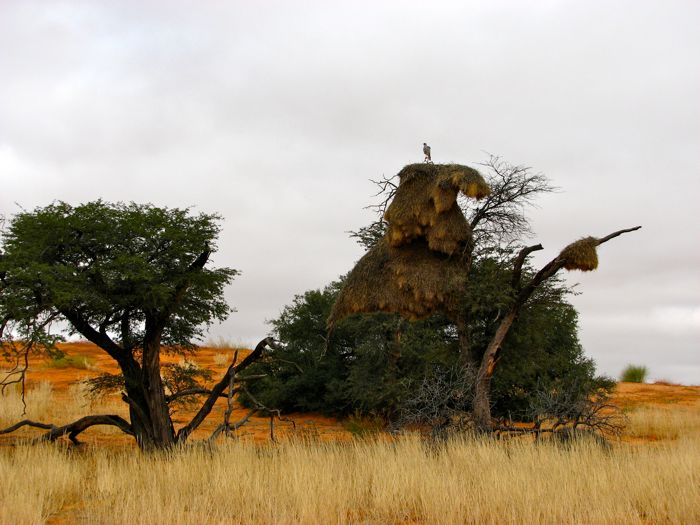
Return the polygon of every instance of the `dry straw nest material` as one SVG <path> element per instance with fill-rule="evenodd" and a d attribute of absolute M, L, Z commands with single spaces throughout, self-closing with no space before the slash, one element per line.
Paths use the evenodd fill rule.
<path fill-rule="evenodd" d="M 596 249 L 598 245 L 598 239 L 594 237 L 585 237 L 565 247 L 559 255 L 559 259 L 564 260 L 564 268 L 568 270 L 573 270 L 590 271 L 595 270 L 598 266 L 598 259 Z"/>
<path fill-rule="evenodd" d="M 405 167 L 399 174 L 400 182 L 393 199 L 385 214 L 388 230 L 384 238 L 361 258 L 349 275 L 328 319 L 329 328 L 344 317 L 356 313 L 386 312 L 397 313 L 411 320 L 425 318 L 438 311 L 449 314 L 455 310 L 458 297 L 465 292 L 467 281 L 465 247 L 471 240 L 471 229 L 457 202 L 459 191 L 472 198 L 482 198 L 490 194 L 490 188 L 476 170 L 460 165 L 413 164 Z"/>
<path fill-rule="evenodd" d="M 455 164 L 438 165 L 428 164 L 413 164 L 405 167 L 399 174 L 400 182 L 393 200 L 386 212 L 384 217 L 388 224 L 387 239 L 391 247 L 395 248 L 410 243 L 415 239 L 424 238 L 428 241 L 429 248 L 450 255 L 454 254 L 471 239 L 471 229 L 456 200 L 460 191 L 469 197 L 480 199 L 491 193 L 489 186 L 477 171 L 469 167 Z"/>
<path fill-rule="evenodd" d="M 338 320 L 355 313 L 387 312 L 398 313 L 411 321 L 427 317 L 437 310 L 449 311 L 455 306 L 458 295 L 464 291 L 466 284 L 466 275 L 463 257 L 450 257 L 430 249 L 426 241 L 420 240 L 397 248 L 391 246 L 385 237 L 361 258 L 349 275 L 328 319 L 329 326 L 333 326 Z"/>

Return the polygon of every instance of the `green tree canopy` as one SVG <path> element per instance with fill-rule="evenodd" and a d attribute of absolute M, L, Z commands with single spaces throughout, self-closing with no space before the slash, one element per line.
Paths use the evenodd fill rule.
<path fill-rule="evenodd" d="M 119 421 L 117 426 L 130 433 L 145 447 L 163 447 L 184 440 L 210 410 L 214 402 L 209 398 L 196 418 L 176 434 L 169 412 L 169 402 L 178 396 L 175 392 L 166 393 L 161 375 L 160 354 L 162 349 L 177 352 L 190 352 L 208 324 L 226 318 L 230 310 L 224 298 L 224 288 L 239 273 L 231 268 L 209 268 L 210 256 L 216 249 L 220 217 L 214 214 L 192 213 L 190 209 L 162 208 L 147 204 L 109 203 L 99 200 L 76 206 L 61 202 L 15 215 L 3 233 L 0 263 L 0 315 L 5 356 L 15 359 L 31 351 L 52 351 L 62 328 L 96 344 L 117 362 L 121 370 L 125 401 L 129 404 L 131 422 Z M 14 371 L 21 376 L 25 370 L 20 366 Z"/>
<path fill-rule="evenodd" d="M 238 272 L 229 268 L 209 269 L 204 267 L 220 230 L 217 215 L 204 214 L 192 215 L 188 209 L 159 208 L 151 205 L 113 204 L 97 201 L 75 206 L 60 202 L 15 216 L 3 236 L 1 270 L 4 275 L 0 307 L 2 315 L 24 326 L 25 331 L 41 327 L 35 322 L 39 317 L 69 320 L 71 333 L 93 330 L 108 337 L 127 352 L 143 346 L 147 323 L 162 325 L 162 343 L 176 349 L 191 349 L 207 324 L 226 318 L 230 310 L 223 297 L 224 288 Z"/>

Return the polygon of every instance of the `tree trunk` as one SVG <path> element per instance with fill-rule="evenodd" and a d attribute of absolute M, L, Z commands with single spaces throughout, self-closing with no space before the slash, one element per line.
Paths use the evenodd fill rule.
<path fill-rule="evenodd" d="M 175 444 L 175 433 L 167 402 L 161 377 L 160 356 L 160 333 L 147 331 L 144 341 L 142 367 L 131 357 L 119 362 L 125 381 L 126 395 L 124 399 L 129 405 L 131 423 L 134 435 L 139 447 L 145 450 L 168 448 Z"/>
<path fill-rule="evenodd" d="M 469 331 L 469 321 L 467 317 L 464 313 L 460 313 L 453 317 L 458 337 L 458 346 L 459 360 L 462 365 L 477 366 L 479 361 L 479 356 L 475 354 L 474 350 L 472 346 Z"/>
<path fill-rule="evenodd" d="M 503 318 L 481 359 L 481 363 L 477 375 L 473 405 L 473 412 L 476 428 L 487 432 L 492 429 L 490 397 L 490 382 L 496 366 L 501 346 L 520 310 L 539 286 L 567 265 L 567 261 L 561 254 L 542 267 L 525 286 L 521 288 L 522 267 L 526 258 L 531 252 L 543 249 L 541 244 L 537 244 L 522 249 L 514 261 L 514 267 L 511 284 L 512 289 L 516 293 L 513 304 L 507 315 Z M 641 226 L 619 230 L 595 241 L 597 246 L 623 234 L 638 230 Z"/>
<path fill-rule="evenodd" d="M 492 429 L 490 392 L 490 384 L 491 378 L 494 372 L 503 341 L 507 335 L 518 313 L 518 308 L 513 307 L 504 318 L 499 325 L 482 358 L 476 378 L 473 405 L 473 412 L 474 422 L 477 429 L 483 431 L 488 431 Z"/>
<path fill-rule="evenodd" d="M 124 377 L 126 394 L 122 399 L 129 404 L 129 413 L 130 421 L 136 441 L 141 449 L 148 449 L 157 448 L 151 430 L 151 421 L 149 414 L 148 406 L 141 383 L 141 371 L 136 362 L 132 363 L 119 362 Z"/>
<path fill-rule="evenodd" d="M 156 448 L 167 448 L 175 444 L 175 433 L 169 410 L 161 377 L 160 356 L 160 333 L 149 334 L 148 329 L 144 342 L 142 370 L 145 399 L 151 424 L 153 444 Z"/>

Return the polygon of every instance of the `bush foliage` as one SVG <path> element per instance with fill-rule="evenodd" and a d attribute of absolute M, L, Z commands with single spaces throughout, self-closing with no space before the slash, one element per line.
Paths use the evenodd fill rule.
<path fill-rule="evenodd" d="M 415 404 L 415 394 L 440 371 L 459 366 L 457 331 L 444 317 L 435 316 L 423 321 L 409 322 L 393 314 L 365 314 L 352 316 L 338 324 L 327 341 L 326 319 L 343 282 L 334 282 L 323 289 L 310 291 L 298 296 L 272 322 L 274 335 L 285 347 L 274 352 L 268 361 L 256 365 L 255 373 L 268 373 L 267 377 L 251 387 L 252 393 L 265 404 L 287 411 L 316 411 L 331 415 L 380 415 L 390 419 L 396 417 L 406 404 Z M 494 415 L 498 417 L 527 419 L 537 392 L 577 384 L 585 395 L 612 385 L 611 380 L 596 376 L 593 361 L 585 357 L 577 336 L 577 312 L 565 299 L 569 291 L 560 281 L 551 281 L 543 286 L 523 310 L 505 343 L 501 361 L 493 380 Z M 483 352 L 507 303 L 507 280 L 510 276 L 503 257 L 493 255 L 478 259 L 473 266 L 470 288 L 463 305 L 472 314 L 469 335 L 474 351 Z"/>
<path fill-rule="evenodd" d="M 644 366 L 640 366 L 629 364 L 623 371 L 621 375 L 621 381 L 624 382 L 643 383 L 646 381 L 648 374 L 648 368 Z"/>

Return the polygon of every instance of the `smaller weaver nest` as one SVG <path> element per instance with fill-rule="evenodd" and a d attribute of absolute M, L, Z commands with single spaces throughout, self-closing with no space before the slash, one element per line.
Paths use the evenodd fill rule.
<path fill-rule="evenodd" d="M 590 271 L 595 270 L 598 266 L 597 248 L 598 244 L 598 239 L 594 237 L 585 237 L 566 246 L 562 251 L 558 257 L 565 261 L 564 268 L 567 270 L 573 270 Z"/>

